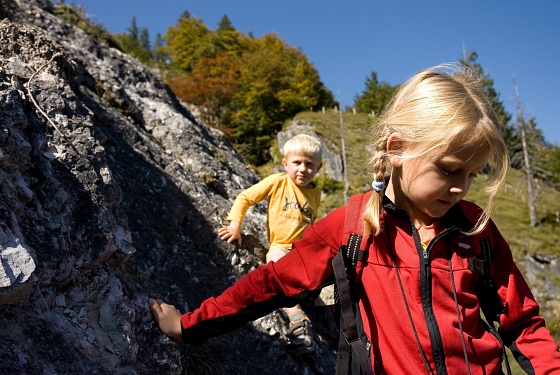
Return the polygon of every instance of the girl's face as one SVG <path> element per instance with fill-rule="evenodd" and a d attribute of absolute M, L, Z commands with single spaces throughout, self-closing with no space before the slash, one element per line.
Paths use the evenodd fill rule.
<path fill-rule="evenodd" d="M 430 154 L 412 159 L 404 159 L 391 155 L 390 160 L 393 167 L 391 178 L 386 194 L 398 207 L 406 210 L 416 226 L 423 225 L 430 225 L 434 220 L 443 216 L 452 206 L 460 201 L 467 193 L 475 176 L 486 167 L 490 154 L 489 146 L 479 147 L 468 146 L 461 149 L 457 147 L 453 150 L 441 152 L 434 152 Z M 403 147 L 402 143 L 393 145 L 399 149 Z M 404 145 L 404 153 L 408 151 Z"/>

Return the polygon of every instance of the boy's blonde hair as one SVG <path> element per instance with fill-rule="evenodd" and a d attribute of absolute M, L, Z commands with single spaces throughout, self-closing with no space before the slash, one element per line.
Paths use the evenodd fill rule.
<path fill-rule="evenodd" d="M 485 189 L 488 194 L 488 200 L 483 209 L 483 213 L 473 229 L 468 234 L 476 234 L 483 230 L 489 219 L 496 198 L 504 186 L 509 163 L 507 149 L 502 137 L 496 113 L 489 102 L 479 74 L 474 69 L 458 64 L 445 64 L 421 71 L 404 83 L 399 89 L 380 117 L 379 123 L 373 130 L 372 153 L 370 161 L 373 171 L 373 182 L 383 181 L 388 166 L 387 142 L 389 135 L 396 132 L 400 134 L 399 139 L 405 144 L 418 151 L 413 154 L 400 154 L 401 158 L 410 159 L 430 153 L 440 153 L 471 146 L 489 146 L 490 155 L 486 171 L 488 183 Z M 380 230 L 380 219 L 383 192 L 374 191 L 365 211 L 364 218 L 366 227 L 377 235 Z"/>
<path fill-rule="evenodd" d="M 283 149 L 283 153 L 284 159 L 290 155 L 300 155 L 310 157 L 315 157 L 322 161 L 322 147 L 320 142 L 315 138 L 306 134 L 299 134 L 291 138 L 284 144 Z"/>

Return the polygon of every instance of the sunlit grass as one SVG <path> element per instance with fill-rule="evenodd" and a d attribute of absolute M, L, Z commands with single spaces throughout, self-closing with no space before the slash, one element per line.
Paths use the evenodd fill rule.
<path fill-rule="evenodd" d="M 508 242 L 516 259 L 520 259 L 527 254 L 534 254 L 549 255 L 553 254 L 560 255 L 560 223 L 556 222 L 556 213 L 560 211 L 560 192 L 540 182 L 535 184 L 535 190 L 537 194 L 536 203 L 537 219 L 540 224 L 535 227 L 531 227 L 530 222 L 526 179 L 524 174 L 517 170 L 510 169 L 506 187 L 498 199 L 492 217 L 504 237 Z M 482 190 L 483 181 L 476 179 L 466 198 L 478 204 L 483 205 L 486 199 Z"/>

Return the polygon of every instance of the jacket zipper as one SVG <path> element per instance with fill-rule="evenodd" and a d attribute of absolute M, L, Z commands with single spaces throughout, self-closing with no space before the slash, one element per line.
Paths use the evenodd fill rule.
<path fill-rule="evenodd" d="M 445 358 L 440 330 L 434 312 L 432 302 L 432 290 L 430 261 L 429 257 L 430 251 L 434 244 L 444 235 L 450 231 L 445 229 L 431 241 L 425 249 L 421 246 L 420 240 L 415 233 L 415 243 L 420 257 L 421 283 L 421 292 L 424 315 L 430 338 L 433 356 L 437 375 L 448 375 L 445 363 Z"/>

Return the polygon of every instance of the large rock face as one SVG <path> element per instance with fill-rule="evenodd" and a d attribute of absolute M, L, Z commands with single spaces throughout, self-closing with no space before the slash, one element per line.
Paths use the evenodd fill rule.
<path fill-rule="evenodd" d="M 308 374 L 333 373 L 336 328 L 326 312 L 311 309 L 315 322 L 317 352 L 304 358 L 295 358 L 286 352 L 284 318 L 277 312 L 197 348 L 174 343 L 161 334 L 148 311 L 147 300 L 150 296 L 161 298 L 185 310 L 195 307 L 205 298 L 220 292 L 244 274 L 260 264 L 266 246 L 266 208 L 261 204 L 252 209 L 244 224 L 244 248 L 225 244 L 215 237 L 237 193 L 258 180 L 220 132 L 207 128 L 180 104 L 158 76 L 132 58 L 91 39 L 84 31 L 63 23 L 53 12 L 54 5 L 46 0 L 0 0 L 0 48 L 0 358 L 0 373 L 51 374 L 178 374 L 182 373 L 233 374 Z"/>

